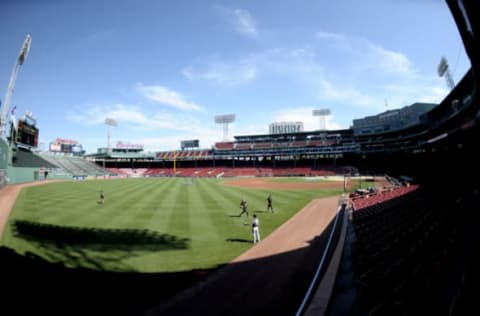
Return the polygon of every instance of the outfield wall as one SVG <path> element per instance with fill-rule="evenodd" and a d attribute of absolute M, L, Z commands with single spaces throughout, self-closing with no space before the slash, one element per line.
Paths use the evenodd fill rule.
<path fill-rule="evenodd" d="M 10 165 L 7 169 L 7 173 L 9 180 L 9 184 L 14 184 L 18 183 L 31 182 L 37 180 L 38 180 L 38 168 L 20 168 L 10 167 Z"/>
<path fill-rule="evenodd" d="M 7 168 L 10 156 L 10 149 L 7 142 L 3 139 L 0 138 L 0 189 L 7 184 Z"/>
<path fill-rule="evenodd" d="M 39 168 L 27 167 L 13 167 L 9 166 L 7 169 L 8 184 L 13 184 L 31 182 L 35 181 L 44 180 L 43 175 L 39 173 Z M 62 174 L 55 174 L 49 170 L 48 179 L 66 179 L 71 180 L 73 176 Z"/>

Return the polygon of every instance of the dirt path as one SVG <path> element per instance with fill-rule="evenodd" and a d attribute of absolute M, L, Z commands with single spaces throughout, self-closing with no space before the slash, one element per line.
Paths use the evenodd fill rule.
<path fill-rule="evenodd" d="M 314 182 L 308 183 L 310 182 L 279 182 L 267 181 L 270 179 L 258 178 L 239 178 L 235 179 L 229 179 L 225 181 L 225 185 L 251 188 L 272 189 L 295 189 L 299 190 L 310 189 L 324 189 L 343 188 L 343 181 L 336 181 Z"/>
<path fill-rule="evenodd" d="M 26 183 L 13 185 L 8 185 L 0 190 L 0 240 L 3 235 L 4 229 L 11 211 L 14 205 L 19 193 L 22 188 L 27 187 L 41 185 L 52 182 L 57 182 L 62 180 L 50 180 L 46 181 Z"/>
<path fill-rule="evenodd" d="M 244 253 L 203 283 L 182 293 L 172 300 L 151 310 L 149 315 L 293 315 L 298 307 L 308 286 L 324 247 L 327 239 L 328 227 L 337 212 L 338 197 L 325 198 L 313 200 L 307 206 L 265 239 Z"/>

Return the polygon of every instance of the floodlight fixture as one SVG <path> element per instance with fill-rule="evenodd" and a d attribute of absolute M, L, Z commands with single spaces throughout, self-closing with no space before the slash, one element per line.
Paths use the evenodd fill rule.
<path fill-rule="evenodd" d="M 312 115 L 314 116 L 318 116 L 319 118 L 319 123 L 320 129 L 318 130 L 326 130 L 326 126 L 325 117 L 331 114 L 331 113 L 330 109 L 317 109 L 312 111 Z"/>
<path fill-rule="evenodd" d="M 455 84 L 452 77 L 448 63 L 445 57 L 442 56 L 442 57 L 438 66 L 437 67 L 437 72 L 440 78 L 441 77 L 445 77 L 446 82 L 449 89 L 452 90 L 455 86 Z"/>
<path fill-rule="evenodd" d="M 117 125 L 117 121 L 111 118 L 107 118 L 105 119 L 105 123 L 107 126 L 111 126 L 116 127 Z"/>
<path fill-rule="evenodd" d="M 216 115 L 214 119 L 215 119 L 215 123 L 223 124 L 227 123 L 231 123 L 235 121 L 235 114 L 228 114 L 224 115 Z"/>
<path fill-rule="evenodd" d="M 104 122 L 107 126 L 107 152 L 111 152 L 110 140 L 111 138 L 111 127 L 116 127 L 118 124 L 116 120 L 112 118 L 105 118 L 105 120 Z"/>
<path fill-rule="evenodd" d="M 233 123 L 235 120 L 235 114 L 227 114 L 225 115 L 216 115 L 214 118 L 215 123 L 219 124 L 223 124 L 223 140 L 227 140 L 228 138 L 228 124 Z"/>

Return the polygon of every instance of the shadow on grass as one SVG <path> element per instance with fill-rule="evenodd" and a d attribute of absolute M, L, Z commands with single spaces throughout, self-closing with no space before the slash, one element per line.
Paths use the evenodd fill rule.
<path fill-rule="evenodd" d="M 179 238 L 173 235 L 163 234 L 146 229 L 142 230 L 136 229 L 112 229 L 63 226 L 33 222 L 29 221 L 18 220 L 13 223 L 13 231 L 16 237 L 22 238 L 28 240 L 74 245 L 79 245 L 85 248 L 97 250 L 133 250 L 137 249 L 142 250 L 162 250 L 185 249 L 189 248 L 189 238 Z"/>
<path fill-rule="evenodd" d="M 229 238 L 225 240 L 228 242 L 232 242 L 247 243 L 252 243 L 252 240 L 250 240 L 239 238 Z"/>
<path fill-rule="evenodd" d="M 0 277 L 3 286 L 8 287 L 9 291 L 2 298 L 2 310 L 11 315 L 47 315 L 51 316 L 62 315 L 76 316 L 91 315 L 117 315 L 136 316 L 143 315 L 150 308 L 163 301 L 169 301 L 171 297 L 183 289 L 192 285 L 208 276 L 212 270 L 196 270 L 176 272 L 150 273 L 99 271 L 79 267 L 73 268 L 66 268 L 64 264 L 60 262 L 54 263 L 46 261 L 43 257 L 27 252 L 24 256 L 4 247 L 0 247 Z M 18 293 L 22 293 L 23 304 L 18 304 Z"/>
<path fill-rule="evenodd" d="M 253 213 L 268 213 L 268 211 L 262 210 L 257 210 L 253 211 Z"/>
<path fill-rule="evenodd" d="M 318 258 L 325 246 L 332 223 L 328 229 L 313 238 L 306 247 L 219 266 L 212 270 L 206 269 L 178 272 L 152 273 L 113 272 L 85 269 L 86 266 L 66 269 L 64 261 L 56 260 L 52 263 L 45 260 L 45 255 L 28 253 L 23 256 L 17 254 L 12 250 L 0 246 L 0 277 L 2 288 L 8 288 L 6 299 L 2 299 L 2 310 L 13 311 L 12 315 L 107 315 L 148 316 L 165 315 L 293 315 L 297 309 L 317 267 L 318 261 L 311 258 Z M 44 238 L 34 244 L 50 251 L 50 255 L 58 255 L 54 250 L 59 249 L 66 261 L 71 262 L 84 254 L 88 256 L 87 260 L 95 260 L 91 253 L 100 256 L 110 256 L 108 260 L 114 260 L 116 252 L 127 257 L 130 253 L 123 251 L 93 251 L 65 243 L 58 246 Z M 243 239 L 232 238 L 231 242 L 248 242 Z M 25 304 L 18 304 L 19 292 Z M 221 267 L 218 274 L 211 273 Z M 326 263 L 334 251 L 330 251 Z M 236 290 L 232 291 L 232 284 Z"/>

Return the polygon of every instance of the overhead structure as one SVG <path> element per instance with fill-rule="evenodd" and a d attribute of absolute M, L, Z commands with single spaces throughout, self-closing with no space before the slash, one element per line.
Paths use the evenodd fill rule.
<path fill-rule="evenodd" d="M 313 110 L 312 113 L 313 116 L 318 116 L 319 118 L 319 130 L 326 130 L 326 122 L 325 117 L 331 114 L 331 113 L 330 109 L 316 109 L 318 110 Z"/>
<path fill-rule="evenodd" d="M 224 141 L 228 140 L 228 124 L 229 124 L 235 121 L 235 114 L 227 114 L 225 115 L 218 115 L 214 117 L 215 123 L 219 124 L 223 124 L 223 139 Z"/>
<path fill-rule="evenodd" d="M 442 56 L 442 57 L 439 64 L 437 68 L 437 70 L 439 77 L 445 77 L 446 82 L 448 87 L 450 91 L 454 89 L 455 85 L 451 74 L 450 71 L 448 63 L 445 57 Z"/>
<path fill-rule="evenodd" d="M 111 152 L 111 147 L 110 143 L 111 135 L 111 127 L 115 127 L 118 125 L 116 120 L 115 120 L 112 118 L 107 118 L 105 119 L 105 123 L 107 126 L 107 152 Z"/>
<path fill-rule="evenodd" d="M 0 133 L 2 138 L 6 139 L 7 127 L 7 117 L 10 107 L 12 97 L 15 86 L 17 76 L 20 68 L 23 64 L 28 54 L 30 48 L 31 42 L 31 36 L 28 34 L 23 44 L 17 59 L 14 66 L 11 74 L 9 83 L 4 101 L 0 118 Z"/>

